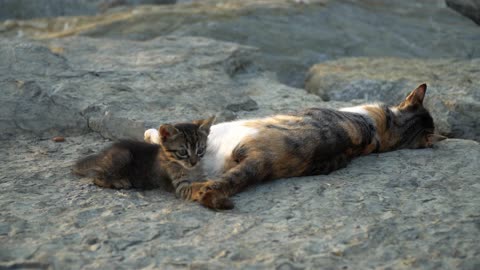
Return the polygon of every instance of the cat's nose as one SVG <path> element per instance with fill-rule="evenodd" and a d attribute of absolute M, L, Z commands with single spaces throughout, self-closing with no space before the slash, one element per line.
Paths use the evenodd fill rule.
<path fill-rule="evenodd" d="M 196 159 L 190 159 L 190 163 L 193 167 L 194 166 L 198 163 L 198 160 Z"/>

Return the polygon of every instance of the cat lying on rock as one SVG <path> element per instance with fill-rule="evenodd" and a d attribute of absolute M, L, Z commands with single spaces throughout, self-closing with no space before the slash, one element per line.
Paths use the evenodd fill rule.
<path fill-rule="evenodd" d="M 151 186 L 152 179 L 165 178 L 170 180 L 177 194 L 184 199 L 196 201 L 207 207 L 217 209 L 230 209 L 234 207 L 229 197 L 241 191 L 247 186 L 268 180 L 291 177 L 326 174 L 346 166 L 350 160 L 358 156 L 407 148 L 426 148 L 446 138 L 434 133 L 434 123 L 430 113 L 422 106 L 427 86 L 423 83 L 410 93 L 399 105 L 391 107 L 381 104 L 369 104 L 336 110 L 321 108 L 312 108 L 290 114 L 281 114 L 263 118 L 242 120 L 211 125 L 213 119 L 202 120 L 190 124 L 190 132 L 185 130 L 185 124 L 160 126 L 159 130 L 151 129 L 145 132 L 145 142 L 122 142 L 114 144 L 99 154 L 79 161 L 75 167 L 80 173 L 85 174 L 85 168 L 93 168 L 96 173 L 95 183 L 100 186 L 115 188 L 126 188 L 130 187 L 145 188 Z M 201 168 L 211 179 L 196 179 L 190 174 L 191 169 L 201 159 Z M 185 165 L 187 159 L 192 166 Z"/>

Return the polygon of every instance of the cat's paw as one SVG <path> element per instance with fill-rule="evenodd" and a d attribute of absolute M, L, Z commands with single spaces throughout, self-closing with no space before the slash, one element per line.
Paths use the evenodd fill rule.
<path fill-rule="evenodd" d="M 132 187 L 132 186 L 129 180 L 125 179 L 119 179 L 112 181 L 108 181 L 104 179 L 96 178 L 93 181 L 95 185 L 99 186 L 99 187 L 115 189 L 128 189 Z"/>
<path fill-rule="evenodd" d="M 200 203 L 205 206 L 212 209 L 227 210 L 233 209 L 234 205 L 232 201 L 226 196 L 223 193 L 216 190 L 209 190 L 204 192 L 201 196 L 199 200 Z"/>
<path fill-rule="evenodd" d="M 209 208 L 214 209 L 218 209 L 225 210 L 234 208 L 234 204 L 232 202 L 228 197 L 221 189 L 221 185 L 219 182 L 210 180 L 205 182 L 197 182 L 192 185 L 192 200 L 197 201 L 201 204 Z"/>

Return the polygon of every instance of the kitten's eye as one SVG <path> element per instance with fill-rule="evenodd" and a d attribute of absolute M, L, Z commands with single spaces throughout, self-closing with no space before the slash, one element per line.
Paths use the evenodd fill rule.
<path fill-rule="evenodd" d="M 206 148 L 204 147 L 200 147 L 198 148 L 197 149 L 197 156 L 198 154 L 201 158 L 205 153 Z"/>
<path fill-rule="evenodd" d="M 180 149 L 182 150 L 177 150 L 176 153 L 177 157 L 182 158 L 187 158 L 188 156 L 188 152 L 184 149 Z"/>

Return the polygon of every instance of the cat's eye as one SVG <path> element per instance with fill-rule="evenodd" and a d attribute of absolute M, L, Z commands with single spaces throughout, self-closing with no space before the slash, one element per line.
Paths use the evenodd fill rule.
<path fill-rule="evenodd" d="M 181 150 L 177 150 L 176 153 L 177 157 L 182 158 L 186 158 L 188 157 L 188 153 L 187 150 L 183 149 L 179 149 Z"/>
<path fill-rule="evenodd" d="M 197 148 L 197 156 L 198 154 L 201 158 L 205 153 L 206 148 L 202 146 L 202 147 Z"/>

